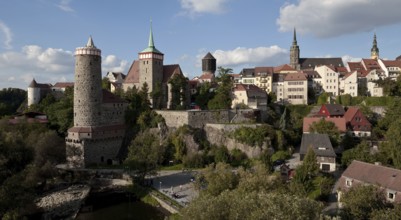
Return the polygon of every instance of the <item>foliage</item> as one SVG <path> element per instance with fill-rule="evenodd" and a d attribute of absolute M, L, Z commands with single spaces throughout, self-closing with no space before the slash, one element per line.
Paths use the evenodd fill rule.
<path fill-rule="evenodd" d="M 207 105 L 209 101 L 213 98 L 214 94 L 215 93 L 211 91 L 211 86 L 210 82 L 205 82 L 201 84 L 201 85 L 198 89 L 197 95 L 195 98 L 195 102 L 202 110 L 207 109 Z"/>
<path fill-rule="evenodd" d="M 322 118 L 322 119 L 316 122 L 313 122 L 310 127 L 310 132 L 313 133 L 328 134 L 328 135 L 333 146 L 337 146 L 338 145 L 338 141 L 340 137 L 340 133 L 334 122 L 328 121 L 327 121 Z"/>
<path fill-rule="evenodd" d="M 163 155 L 165 150 L 165 146 L 161 145 L 158 137 L 154 134 L 153 134 L 148 130 L 144 132 L 139 134 L 133 141 L 129 149 L 128 157 L 126 158 L 125 163 L 134 171 L 135 175 L 139 182 L 143 183 L 147 175 L 152 175 L 156 173 L 161 164 L 163 160 Z"/>
<path fill-rule="evenodd" d="M 284 195 L 273 192 L 259 192 L 253 191 L 249 193 L 239 190 L 232 191 L 225 191 L 218 196 L 208 195 L 203 195 L 191 203 L 188 207 L 183 210 L 184 219 L 204 220 L 209 219 L 234 220 L 238 219 L 276 219 L 280 220 L 289 219 L 318 219 L 322 207 L 319 203 L 309 199 L 297 197 L 293 195 Z"/>
<path fill-rule="evenodd" d="M 257 146 L 261 147 L 270 137 L 270 140 L 274 140 L 275 136 L 275 132 L 271 127 L 267 125 L 262 125 L 264 126 L 259 126 L 255 128 L 247 127 L 241 127 L 237 129 L 231 133 L 230 134 L 231 137 L 240 142 L 251 146 Z"/>
<path fill-rule="evenodd" d="M 387 220 L 398 219 L 401 215 L 401 204 L 396 204 L 395 203 L 394 208 L 379 209 L 373 210 L 373 212 L 371 214 L 371 219 L 374 220 Z"/>
<path fill-rule="evenodd" d="M 342 166 L 346 167 L 350 165 L 351 164 L 353 160 L 357 160 L 366 162 L 370 163 L 375 162 L 375 156 L 370 152 L 370 148 L 369 144 L 365 141 L 363 141 L 354 148 L 349 149 L 343 152 L 342 158 L 341 161 Z"/>
<path fill-rule="evenodd" d="M 344 106 L 350 106 L 351 104 L 352 96 L 350 94 L 346 94 L 344 95 L 340 95 L 336 97 L 336 103 L 339 104 L 343 105 Z"/>
<path fill-rule="evenodd" d="M 273 162 L 277 160 L 286 160 L 291 158 L 290 152 L 281 150 L 276 152 L 271 156 L 271 161 Z"/>
<path fill-rule="evenodd" d="M 344 206 L 344 215 L 345 219 L 370 219 L 370 215 L 371 215 L 373 211 L 383 209 L 387 207 L 388 205 L 386 201 L 385 197 L 382 191 L 375 186 L 371 185 L 361 185 L 350 188 L 350 190 L 342 195 L 340 201 Z"/>
<path fill-rule="evenodd" d="M 384 151 L 388 157 L 389 165 L 391 165 L 398 169 L 401 169 L 401 118 L 399 118 L 390 124 L 390 125 L 385 135 L 387 141 L 383 143 L 381 147 L 382 151 Z"/>
<path fill-rule="evenodd" d="M 318 96 L 317 104 L 320 105 L 328 103 L 328 99 L 330 98 L 330 94 L 325 92 L 324 92 Z"/>
<path fill-rule="evenodd" d="M 231 190 L 235 188 L 238 184 L 238 176 L 234 173 L 229 165 L 225 163 L 219 163 L 215 164 L 211 164 L 201 171 L 197 178 L 196 185 L 197 189 L 202 189 L 205 193 L 213 196 L 217 196 L 226 190 Z"/>
<path fill-rule="evenodd" d="M 111 87 L 111 82 L 110 82 L 108 77 L 103 77 L 102 80 L 102 89 L 106 89 L 106 90 L 110 91 Z"/>
<path fill-rule="evenodd" d="M 232 101 L 231 92 L 233 85 L 233 83 L 229 73 L 232 73 L 232 69 L 228 68 L 218 67 L 219 76 L 215 78 L 219 85 L 214 96 L 208 103 L 208 108 L 211 109 L 230 109 L 231 107 Z"/>
<path fill-rule="evenodd" d="M 171 105 L 172 103 L 171 109 L 175 109 L 177 110 L 186 108 L 185 104 L 186 102 L 186 94 L 188 82 L 188 79 L 186 78 L 182 75 L 176 74 L 169 80 L 169 84 L 171 84 L 171 90 L 172 96 Z"/>
<path fill-rule="evenodd" d="M 9 115 L 14 114 L 24 101 L 26 99 L 27 95 L 26 91 L 22 90 L 23 89 L 11 88 L 3 88 L 0 92 L 0 118 L 6 115 Z"/>
<path fill-rule="evenodd" d="M 153 105 L 153 109 L 161 109 L 162 107 L 162 87 L 161 82 L 156 82 L 156 83 L 151 94 Z"/>

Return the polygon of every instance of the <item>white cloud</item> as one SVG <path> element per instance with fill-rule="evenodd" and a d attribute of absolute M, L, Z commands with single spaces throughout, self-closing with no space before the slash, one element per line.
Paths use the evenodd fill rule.
<path fill-rule="evenodd" d="M 310 33 L 318 37 L 323 38 L 338 36 L 350 33 L 369 31 L 382 26 L 401 23 L 401 13 L 398 12 L 401 7 L 401 1 L 397 0 L 310 0 L 300 0 L 293 4 L 287 3 L 280 8 L 280 15 L 277 21 L 280 31 L 291 31 L 294 27 L 301 33 Z"/>
<path fill-rule="evenodd" d="M 4 37 L 3 43 L 3 47 L 6 49 L 12 49 L 12 44 L 11 46 L 12 38 L 12 33 L 8 26 L 0 20 L 0 32 L 2 32 Z"/>
<path fill-rule="evenodd" d="M 216 14 L 223 13 L 225 10 L 225 4 L 230 0 L 180 0 L 180 2 L 181 6 L 184 11 L 184 14 L 190 15 L 191 16 L 204 13 L 209 13 Z"/>
<path fill-rule="evenodd" d="M 212 53 L 216 60 L 218 66 L 228 67 L 233 68 L 241 66 L 273 66 L 288 63 L 288 59 L 289 55 L 287 50 L 274 45 L 275 46 L 265 47 L 249 48 L 239 47 L 232 50 L 225 51 L 221 50 L 217 50 Z M 198 57 L 199 67 L 201 59 L 206 55 L 204 54 L 199 54 Z"/>
<path fill-rule="evenodd" d="M 123 60 L 118 58 L 114 55 L 109 55 L 105 57 L 102 62 L 102 68 L 103 72 L 110 72 L 108 71 L 116 72 L 120 72 L 124 73 L 127 71 L 128 63 L 126 60 Z"/>
<path fill-rule="evenodd" d="M 66 12 L 73 12 L 75 11 L 70 5 L 71 0 L 61 0 L 59 4 L 56 5 L 58 8 Z"/>
<path fill-rule="evenodd" d="M 362 60 L 362 58 L 356 58 L 349 55 L 344 55 L 343 57 L 342 55 L 342 60 L 345 65 L 347 65 L 348 62 L 358 62 Z"/>
<path fill-rule="evenodd" d="M 21 51 L 8 51 L 0 54 L 0 79 L 8 79 L 0 81 L 0 88 L 14 87 L 25 89 L 34 77 L 38 83 L 50 83 L 70 81 L 74 81 L 74 67 L 75 59 L 73 55 L 73 52 L 61 49 L 53 48 L 43 48 L 37 45 L 27 45 L 22 48 Z M 114 55 L 110 55 L 104 57 L 102 70 L 107 71 L 115 71 L 126 72 L 127 62 L 118 58 Z M 104 71 L 101 75 L 105 75 Z"/>

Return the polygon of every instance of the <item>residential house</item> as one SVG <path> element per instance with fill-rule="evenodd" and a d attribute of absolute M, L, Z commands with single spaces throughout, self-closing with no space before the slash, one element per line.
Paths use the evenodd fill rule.
<path fill-rule="evenodd" d="M 241 80 L 240 78 L 239 83 L 244 84 L 251 84 L 255 85 L 256 80 L 255 75 L 255 68 L 245 68 L 240 72 Z"/>
<path fill-rule="evenodd" d="M 233 109 L 237 107 L 238 105 L 243 104 L 253 109 L 258 109 L 265 110 L 267 107 L 267 93 L 262 89 L 256 86 L 251 84 L 247 85 L 243 84 L 235 84 L 234 87 L 232 94 L 232 107 Z"/>
<path fill-rule="evenodd" d="M 115 91 L 119 89 L 123 89 L 123 83 L 126 77 L 126 75 L 120 72 L 107 72 L 106 76 L 109 80 L 110 84 L 110 91 L 114 93 Z"/>
<path fill-rule="evenodd" d="M 284 103 L 284 79 L 286 75 L 287 74 L 284 74 L 274 73 L 273 76 L 272 90 L 273 92 L 276 96 L 277 102 L 282 103 Z"/>
<path fill-rule="evenodd" d="M 386 60 L 380 59 L 379 58 L 378 63 L 383 71 L 384 69 L 384 72 L 385 76 L 390 78 L 395 81 L 400 74 L 401 72 L 401 61 L 399 60 Z"/>
<path fill-rule="evenodd" d="M 307 79 L 308 83 L 308 90 L 314 91 L 316 94 L 320 94 L 323 90 L 323 82 L 322 78 L 318 72 L 314 70 L 305 70 L 303 71 L 302 71 Z"/>
<path fill-rule="evenodd" d="M 355 71 L 348 73 L 340 79 L 340 87 L 339 94 L 341 95 L 348 94 L 352 96 L 353 97 L 358 96 L 358 81 L 357 72 Z"/>
<path fill-rule="evenodd" d="M 390 202 L 399 203 L 401 202 L 401 170 L 383 166 L 379 164 L 372 164 L 360 161 L 354 160 L 347 168 L 343 173 L 338 181 L 338 201 L 341 201 L 341 197 L 343 193 L 348 191 L 350 188 L 361 185 L 374 185 L 378 187 L 382 190 L 385 194 L 386 199 Z"/>
<path fill-rule="evenodd" d="M 345 111 L 344 117 L 346 121 L 346 125 L 347 127 L 348 133 L 355 137 L 369 137 L 371 136 L 371 132 L 372 126 L 365 116 L 358 107 L 349 107 L 346 112 Z"/>
<path fill-rule="evenodd" d="M 323 104 L 320 109 L 318 113 L 318 116 L 322 117 L 331 118 L 339 118 L 344 116 L 345 112 L 343 106 L 339 104 Z"/>
<path fill-rule="evenodd" d="M 332 68 L 329 67 L 331 66 L 322 65 L 324 66 L 319 66 L 315 68 L 315 71 L 318 72 L 322 79 L 322 86 L 323 90 L 327 93 L 330 93 L 335 96 L 339 95 L 339 73 L 338 73 Z"/>
<path fill-rule="evenodd" d="M 316 155 L 318 164 L 319 164 L 319 168 L 323 171 L 332 172 L 336 170 L 336 155 L 333 148 L 328 135 L 326 134 L 318 134 L 315 133 L 311 134 L 303 134 L 302 137 L 300 152 L 300 158 L 302 162 L 309 148 L 313 149 Z"/>
<path fill-rule="evenodd" d="M 284 93 L 284 97 L 283 99 L 285 103 L 293 104 L 297 105 L 298 104 L 308 104 L 308 86 L 307 79 L 303 73 L 302 72 L 299 72 L 295 73 L 291 73 L 285 74 L 284 81 L 284 87 L 283 89 Z"/>
<path fill-rule="evenodd" d="M 273 67 L 255 67 L 255 85 L 263 89 L 268 93 L 272 92 L 272 84 L 273 78 L 272 80 L 274 69 Z"/>

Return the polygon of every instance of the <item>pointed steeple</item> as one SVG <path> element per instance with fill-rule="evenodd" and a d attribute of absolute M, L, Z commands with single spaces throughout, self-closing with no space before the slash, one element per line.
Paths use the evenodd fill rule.
<path fill-rule="evenodd" d="M 93 40 L 91 36 L 90 36 L 86 45 L 86 47 L 95 48 L 96 48 L 93 42 Z"/>
<path fill-rule="evenodd" d="M 379 49 L 377 45 L 376 33 L 374 33 L 373 46 L 372 44 L 371 53 L 371 59 L 378 59 L 379 57 Z"/>
<path fill-rule="evenodd" d="M 150 32 L 149 36 L 148 47 L 141 52 L 151 52 L 160 53 L 160 54 L 162 53 L 158 50 L 156 48 L 154 44 L 153 36 L 152 25 L 152 19 L 150 22 Z"/>
<path fill-rule="evenodd" d="M 33 79 L 29 85 L 28 87 L 32 88 L 36 88 L 38 85 L 35 79 L 33 77 Z"/>
<path fill-rule="evenodd" d="M 294 28 L 293 35 L 293 45 L 297 45 L 296 32 L 296 28 Z"/>

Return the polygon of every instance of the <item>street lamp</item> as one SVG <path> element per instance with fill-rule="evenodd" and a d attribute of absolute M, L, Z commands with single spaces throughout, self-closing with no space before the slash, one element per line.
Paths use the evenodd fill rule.
<path fill-rule="evenodd" d="M 159 190 L 161 191 L 162 182 L 160 180 L 159 185 Z"/>

